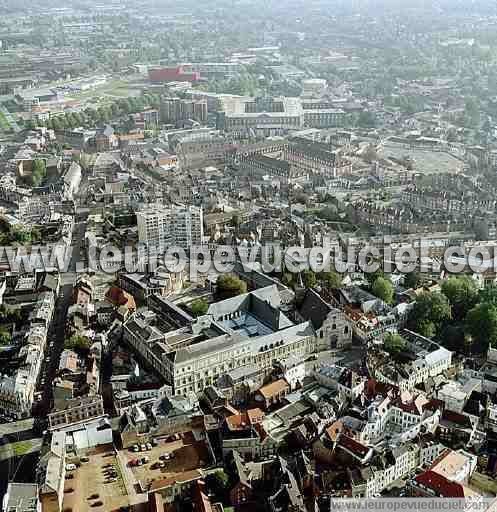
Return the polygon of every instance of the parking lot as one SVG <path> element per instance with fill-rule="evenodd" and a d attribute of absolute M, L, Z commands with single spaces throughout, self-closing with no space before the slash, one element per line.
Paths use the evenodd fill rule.
<path fill-rule="evenodd" d="M 205 441 L 201 440 L 196 440 L 192 432 L 182 433 L 180 439 L 175 440 L 161 439 L 157 439 L 158 445 L 149 450 L 136 453 L 130 450 L 128 450 L 123 454 L 129 468 L 132 472 L 135 478 L 144 486 L 154 480 L 173 477 L 177 474 L 196 469 L 207 467 L 209 463 L 209 453 Z M 147 456 L 148 457 L 149 462 L 141 466 L 130 466 L 130 461 Z M 164 460 L 165 466 L 162 468 L 156 466 L 160 460 L 160 456 L 166 454 L 173 454 L 169 460 Z"/>
<path fill-rule="evenodd" d="M 69 480 L 66 475 L 63 509 L 71 509 L 75 512 L 86 511 L 112 511 L 128 505 L 129 500 L 123 480 L 119 463 L 112 449 L 104 449 L 88 455 L 89 460 L 74 471 L 66 472 L 75 476 Z M 104 471 L 111 471 L 113 467 L 117 473 L 116 481 L 109 482 L 109 478 Z"/>

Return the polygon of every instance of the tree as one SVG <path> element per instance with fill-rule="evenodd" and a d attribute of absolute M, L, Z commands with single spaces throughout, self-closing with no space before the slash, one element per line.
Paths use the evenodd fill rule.
<path fill-rule="evenodd" d="M 379 278 L 383 278 L 384 276 L 383 269 L 379 268 L 375 271 L 370 273 L 366 273 L 365 276 L 366 279 L 370 288 L 371 288 L 375 281 Z"/>
<path fill-rule="evenodd" d="M 79 335 L 72 335 L 65 343 L 64 345 L 66 349 L 81 351 L 85 351 L 89 350 L 90 346 L 90 342 L 86 337 Z"/>
<path fill-rule="evenodd" d="M 379 298 L 388 304 L 392 303 L 393 299 L 394 291 L 392 283 L 388 280 L 382 277 L 378 277 L 374 282 L 372 286 L 372 292 L 375 296 Z"/>
<path fill-rule="evenodd" d="M 302 272 L 302 279 L 303 283 L 306 288 L 312 288 L 317 285 L 317 281 L 315 273 L 311 270 L 306 270 Z"/>
<path fill-rule="evenodd" d="M 412 288 L 414 289 L 418 287 L 421 281 L 421 277 L 419 273 L 417 271 L 413 271 L 408 273 L 404 276 L 404 286 L 407 288 Z"/>
<path fill-rule="evenodd" d="M 191 304 L 190 309 L 194 317 L 198 317 L 206 314 L 209 306 L 207 302 L 203 299 L 197 299 Z"/>
<path fill-rule="evenodd" d="M 228 489 L 229 479 L 227 474 L 223 470 L 219 470 L 206 476 L 205 481 L 207 487 L 210 492 L 215 495 L 217 499 L 223 501 L 227 493 Z"/>
<path fill-rule="evenodd" d="M 453 317 L 458 320 L 462 320 L 473 306 L 474 307 L 477 302 L 478 296 L 478 292 L 474 282 L 469 276 L 462 276 L 458 277 L 452 277 L 442 283 L 442 292 L 447 298 L 452 307 Z"/>
<path fill-rule="evenodd" d="M 483 303 L 476 306 L 468 312 L 466 319 L 466 331 L 473 337 L 474 345 L 478 351 L 485 352 L 489 346 L 496 348 L 497 346 L 497 306 L 489 303 Z"/>
<path fill-rule="evenodd" d="M 383 342 L 385 350 L 390 353 L 396 354 L 400 352 L 405 349 L 406 343 L 405 339 L 397 333 L 387 333 L 384 338 Z"/>
<path fill-rule="evenodd" d="M 408 323 L 410 328 L 423 335 L 431 338 L 439 329 L 443 323 L 452 318 L 451 307 L 445 295 L 437 292 L 432 293 L 428 292 L 424 292 L 418 296 L 409 316 Z"/>
<path fill-rule="evenodd" d="M 493 285 L 487 287 L 480 290 L 479 293 L 479 302 L 484 303 L 488 303 L 492 304 L 497 305 L 497 286 Z"/>
<path fill-rule="evenodd" d="M 432 321 L 424 319 L 419 321 L 417 325 L 416 330 L 419 334 L 428 338 L 431 338 L 435 336 L 436 332 L 436 327 L 435 325 Z"/>
<path fill-rule="evenodd" d="M 319 275 L 319 277 L 322 281 L 323 285 L 330 289 L 335 289 L 340 287 L 342 282 L 342 278 L 337 272 L 333 271 L 324 272 Z"/>
<path fill-rule="evenodd" d="M 217 280 L 217 294 L 220 299 L 231 298 L 247 292 L 247 286 L 245 282 L 234 276 L 230 275 L 220 275 Z"/>
<path fill-rule="evenodd" d="M 376 150 L 374 146 L 370 144 L 364 152 L 363 157 L 366 162 L 371 163 L 379 158 Z"/>
<path fill-rule="evenodd" d="M 469 336 L 465 336 L 464 326 L 460 324 L 453 324 L 451 323 L 444 326 L 439 335 L 440 340 L 442 345 L 449 350 L 461 352 L 463 348 L 466 349 L 466 338 L 470 338 Z"/>
<path fill-rule="evenodd" d="M 12 339 L 11 335 L 8 331 L 3 328 L 0 328 L 0 346 L 3 346 L 8 345 L 11 343 Z"/>
<path fill-rule="evenodd" d="M 294 285 L 294 277 L 292 273 L 286 272 L 284 273 L 283 274 L 281 280 L 284 285 L 286 286 L 290 286 L 290 287 Z"/>
<path fill-rule="evenodd" d="M 31 185 L 34 187 L 38 187 L 43 181 L 46 176 L 46 165 L 45 161 L 40 159 L 36 159 L 33 163 L 33 167 L 31 177 Z"/>

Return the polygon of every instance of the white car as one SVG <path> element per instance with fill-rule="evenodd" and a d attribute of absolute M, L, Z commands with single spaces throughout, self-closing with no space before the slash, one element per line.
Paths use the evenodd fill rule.
<path fill-rule="evenodd" d="M 66 464 L 66 471 L 72 471 L 76 470 L 76 465 L 74 464 Z"/>

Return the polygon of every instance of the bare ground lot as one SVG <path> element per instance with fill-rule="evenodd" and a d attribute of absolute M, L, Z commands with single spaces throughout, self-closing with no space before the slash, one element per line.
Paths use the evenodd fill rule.
<path fill-rule="evenodd" d="M 387 144 L 379 152 L 380 156 L 386 158 L 391 157 L 399 159 L 406 157 L 410 157 L 414 162 L 414 169 L 419 172 L 426 174 L 443 173 L 456 173 L 462 171 L 464 163 L 459 160 L 450 154 L 443 152 L 429 150 L 413 149 L 406 148 L 401 145 Z"/>

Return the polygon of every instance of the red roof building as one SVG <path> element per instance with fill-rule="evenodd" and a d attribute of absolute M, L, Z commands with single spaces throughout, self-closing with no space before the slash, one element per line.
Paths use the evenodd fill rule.
<path fill-rule="evenodd" d="M 413 486 L 413 495 L 416 496 L 432 497 L 455 498 L 465 498 L 478 496 L 476 493 L 466 486 L 457 482 L 450 481 L 442 475 L 434 471 L 429 470 L 415 477 Z"/>
<path fill-rule="evenodd" d="M 197 72 L 185 72 L 182 66 L 172 67 L 149 69 L 149 80 L 154 83 L 159 83 L 180 81 L 187 82 L 196 82 L 200 80 L 200 74 Z"/>

